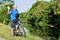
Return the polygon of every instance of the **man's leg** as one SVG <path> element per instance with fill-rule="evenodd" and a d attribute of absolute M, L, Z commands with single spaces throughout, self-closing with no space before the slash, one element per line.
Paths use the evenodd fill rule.
<path fill-rule="evenodd" d="M 21 25 L 19 23 L 18 28 L 18 35 L 21 35 L 21 28 L 20 30 L 21 26 L 20 28 Z"/>
<path fill-rule="evenodd" d="M 14 36 L 14 31 L 15 27 L 14 29 L 15 25 L 14 21 L 11 21 L 11 35 Z"/>
<path fill-rule="evenodd" d="M 11 28 L 11 35 L 14 36 L 14 28 Z"/>
<path fill-rule="evenodd" d="M 19 34 L 21 32 L 19 28 L 18 29 Z"/>
<path fill-rule="evenodd" d="M 22 34 L 20 29 L 18 27 L 18 35 L 20 35 L 21 37 Z"/>

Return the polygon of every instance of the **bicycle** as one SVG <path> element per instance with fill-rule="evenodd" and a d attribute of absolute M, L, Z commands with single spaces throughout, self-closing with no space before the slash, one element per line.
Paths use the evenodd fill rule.
<path fill-rule="evenodd" d="M 18 21 L 15 26 L 14 35 L 18 35 L 21 36 L 26 37 L 26 33 L 22 24 L 20 21 Z M 19 28 L 21 32 L 19 34 L 18 32 L 18 28 Z"/>

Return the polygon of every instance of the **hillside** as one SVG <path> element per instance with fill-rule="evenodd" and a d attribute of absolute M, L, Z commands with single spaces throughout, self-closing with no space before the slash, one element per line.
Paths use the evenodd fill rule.
<path fill-rule="evenodd" d="M 31 9 L 28 12 L 22 13 L 20 14 L 20 21 L 23 22 L 24 25 L 30 32 L 31 34 L 30 36 L 27 36 L 26 40 L 30 39 L 30 40 L 35 40 L 35 38 L 37 38 L 37 37 L 35 37 L 35 36 L 41 37 L 46 39 L 47 36 L 47 40 L 48 40 L 48 37 L 50 37 L 50 39 L 49 40 L 51 39 L 51 40 L 58 40 L 60 36 L 60 31 L 59 30 L 60 30 L 60 5 L 58 5 L 60 3 L 58 2 L 58 4 L 56 3 L 56 1 L 51 1 L 51 2 L 38 1 L 38 2 L 36 2 L 35 4 L 33 4 Z M 7 8 L 6 8 L 8 5 L 12 8 L 12 6 L 13 4 L 10 3 L 9 4 L 6 4 L 2 6 L 0 11 L 0 21 L 1 23 L 8 24 L 10 23 L 10 18 L 9 18 L 9 15 L 6 14 L 7 13 Z M 4 26 L 1 27 L 0 31 L 1 30 L 1 34 L 4 37 L 8 39 L 13 39 L 14 40 L 15 38 L 13 39 L 13 38 L 10 38 L 11 36 L 10 36 L 10 29 L 9 26 L 4 28 Z M 5 34 L 7 32 L 8 36 L 6 36 L 6 34 Z M 25 38 L 22 38 L 22 40 L 24 40 Z M 4 30 L 4 32 L 2 32 L 2 30 Z M 19 37 L 16 39 L 21 38 Z M 31 35 L 34 35 L 34 36 L 31 36 Z M 4 36 L 3 33 L 4 33 Z M 5 15 L 3 16 L 3 15 Z M 10 37 L 8 38 L 8 37 Z M 38 38 L 40 40 L 40 39 Z M 3 10 L 3 11 L 2 10 Z M 8 30 L 8 31 L 7 30 Z M 5 33 L 4 33 L 5 32 Z"/>
<path fill-rule="evenodd" d="M 36 2 L 36 3 L 32 5 L 32 7 L 29 11 L 25 13 L 21 13 L 20 15 L 21 21 L 25 23 L 25 25 L 30 31 L 33 35 L 42 36 L 44 35 L 47 36 L 46 30 L 49 24 L 48 25 L 49 19 L 49 17 L 48 16 L 50 12 L 50 8 L 49 10 L 50 6 L 50 3 L 49 2 L 40 1 Z M 46 28 L 45 29 L 45 27 L 46 27 Z"/>
<path fill-rule="evenodd" d="M 2 39 L 3 38 L 7 40 L 41 40 L 43 39 L 36 36 L 31 35 L 27 35 L 27 37 L 25 38 L 21 36 L 12 37 L 10 31 L 10 27 L 7 25 L 1 24 L 0 22 L 0 38 Z"/>
<path fill-rule="evenodd" d="M 37 2 L 36 3 L 32 5 L 32 7 L 29 11 L 24 14 L 24 12 L 21 16 L 21 21 L 25 23 L 25 25 L 30 31 L 33 35 L 36 35 L 42 37 L 51 37 L 49 38 L 54 37 L 50 40 L 58 40 L 60 35 L 60 30 L 59 32 L 60 28 L 60 5 L 58 5 L 59 3 L 59 1 L 57 5 L 56 1 L 49 2 L 39 1 Z"/>

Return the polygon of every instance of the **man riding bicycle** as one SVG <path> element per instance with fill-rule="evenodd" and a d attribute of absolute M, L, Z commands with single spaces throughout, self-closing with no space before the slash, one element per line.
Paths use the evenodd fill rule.
<path fill-rule="evenodd" d="M 19 18 L 19 14 L 17 8 L 17 7 L 18 6 L 14 5 L 12 10 L 11 11 L 9 5 L 8 8 L 8 14 L 10 14 L 11 24 L 11 35 L 14 36 L 14 34 L 15 24 L 19 21 L 18 16 Z M 20 29 L 18 29 L 18 32 L 20 32 Z"/>

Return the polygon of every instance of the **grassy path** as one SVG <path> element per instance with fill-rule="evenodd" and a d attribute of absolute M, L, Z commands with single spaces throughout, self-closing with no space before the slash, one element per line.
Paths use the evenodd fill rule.
<path fill-rule="evenodd" d="M 6 40 L 4 38 L 0 37 L 0 40 Z"/>
<path fill-rule="evenodd" d="M 28 34 L 26 38 L 20 36 L 12 37 L 11 36 L 10 29 L 9 25 L 5 25 L 0 23 L 0 37 L 2 37 L 7 40 L 43 40 L 42 38 L 35 36 L 29 35 Z"/>

